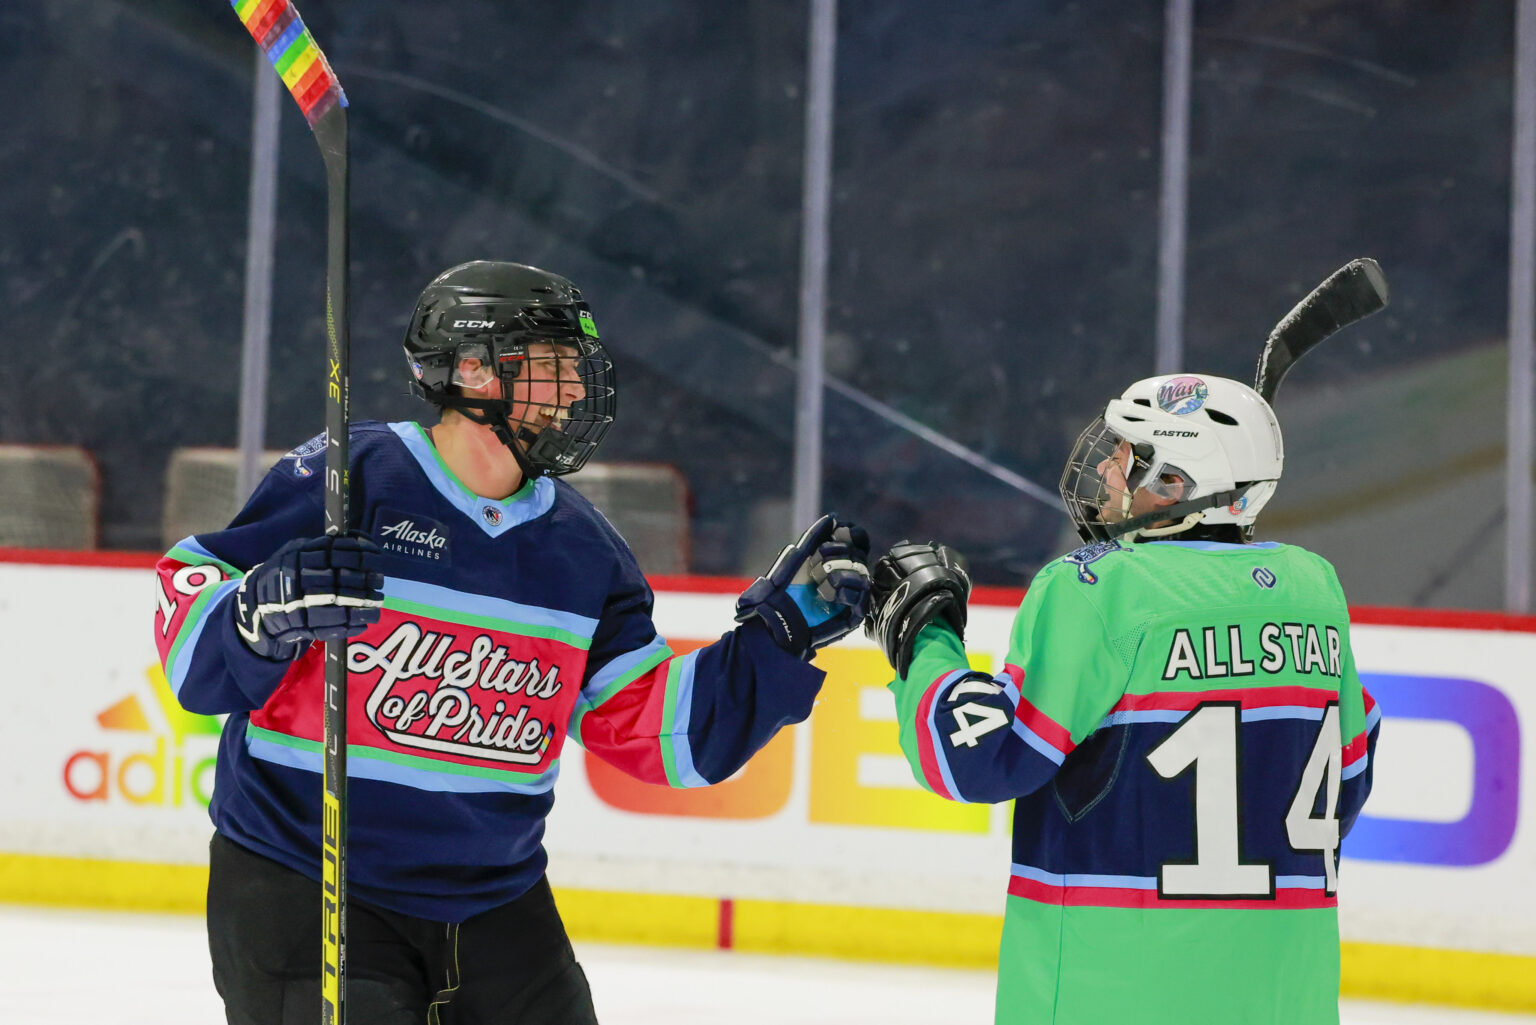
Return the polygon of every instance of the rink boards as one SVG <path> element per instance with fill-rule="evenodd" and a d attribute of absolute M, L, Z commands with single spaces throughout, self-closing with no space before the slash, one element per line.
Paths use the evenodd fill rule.
<path fill-rule="evenodd" d="M 783 732 L 738 776 L 712 789 L 677 791 L 636 783 L 571 745 L 565 752 L 547 839 L 551 876 L 572 934 L 592 938 L 985 967 L 994 963 L 1009 862 L 1009 808 L 950 804 L 917 789 L 899 752 L 885 660 L 860 634 L 818 657 L 829 677 L 810 721 Z M 1340 899 L 1345 993 L 1536 1010 L 1536 813 L 1528 735 L 1536 726 L 1536 619 L 1479 614 L 1359 609 L 1352 637 L 1361 674 L 1385 712 L 1372 799 L 1344 848 Z M 92 906 L 200 910 L 217 722 L 180 711 L 159 674 L 151 636 L 152 560 L 141 557 L 0 553 L 0 638 L 13 669 L 0 722 L 0 776 L 6 796 L 0 827 L 0 900 Z M 676 649 L 709 642 L 729 627 L 739 580 L 657 579 L 656 622 Z M 979 668 L 1000 668 L 1018 592 L 981 591 L 972 605 L 968 644 Z"/>

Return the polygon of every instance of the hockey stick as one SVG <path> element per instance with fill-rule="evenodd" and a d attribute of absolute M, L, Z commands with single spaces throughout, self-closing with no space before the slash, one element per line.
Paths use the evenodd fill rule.
<path fill-rule="evenodd" d="M 230 0 L 233 8 L 293 95 L 310 126 L 321 152 L 327 179 L 327 221 L 326 320 L 327 350 L 326 391 L 325 528 L 328 535 L 337 536 L 348 528 L 349 388 L 348 289 L 348 161 L 346 96 L 329 64 L 289 0 Z M 325 699 L 323 723 L 321 1020 L 324 1025 L 345 1025 L 346 795 L 346 639 L 325 644 Z"/>
<path fill-rule="evenodd" d="M 1292 309 L 1271 331 L 1258 362 L 1254 388 L 1265 400 L 1272 403 L 1281 381 L 1293 365 L 1314 347 L 1341 329 L 1384 308 L 1389 301 L 1389 289 L 1384 275 L 1375 259 L 1361 258 L 1352 261 L 1332 274 Z"/>

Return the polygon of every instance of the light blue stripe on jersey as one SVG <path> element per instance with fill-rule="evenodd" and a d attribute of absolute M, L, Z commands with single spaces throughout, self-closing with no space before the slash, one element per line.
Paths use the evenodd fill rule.
<path fill-rule="evenodd" d="M 1284 719 L 1294 719 L 1322 721 L 1326 709 L 1301 706 L 1271 706 L 1252 709 L 1244 709 L 1241 713 L 1241 721 L 1250 722 Z"/>
<path fill-rule="evenodd" d="M 605 689 L 649 660 L 669 650 L 666 640 L 658 636 L 641 648 L 617 656 L 603 666 L 581 687 L 581 696 L 595 707 L 599 704 Z"/>
<path fill-rule="evenodd" d="M 668 700 L 675 701 L 672 734 L 663 741 L 671 745 L 678 782 L 684 787 L 706 787 L 710 783 L 695 769 L 688 737 L 696 660 L 699 653 L 697 649 L 679 658 L 677 662 L 677 685 L 675 697 L 669 693 Z"/>
<path fill-rule="evenodd" d="M 203 609 L 188 635 L 178 648 L 168 681 L 173 694 L 179 698 L 180 691 L 184 683 L 201 635 L 207 625 L 221 607 L 240 586 L 241 580 L 237 578 L 225 581 L 218 585 L 215 595 Z M 209 560 L 216 558 L 209 554 Z"/>
<path fill-rule="evenodd" d="M 1047 885 L 1061 887 L 1089 887 L 1156 890 L 1158 883 L 1156 877 L 1084 874 L 1060 874 L 1050 873 L 1036 867 L 1013 863 L 1011 867 L 1011 874 Z"/>
<path fill-rule="evenodd" d="M 459 793 L 483 793 L 504 792 L 529 795 L 545 793 L 552 789 L 558 776 L 558 764 L 529 783 L 418 769 L 371 757 L 368 748 L 350 745 L 347 749 L 347 778 L 368 779 L 402 785 L 425 791 Z M 321 751 L 296 748 L 247 735 L 246 746 L 252 757 L 318 774 L 322 773 L 323 761 Z"/>
<path fill-rule="evenodd" d="M 967 800 L 958 790 L 954 781 L 947 757 L 947 748 L 937 726 L 936 714 L 945 691 L 960 678 L 970 674 L 970 669 L 959 669 L 946 674 L 935 687 L 934 699 L 930 704 L 927 724 L 937 765 L 946 788 L 954 800 L 963 802 Z"/>
<path fill-rule="evenodd" d="M 1199 550 L 1216 551 L 1257 549 L 1262 550 L 1279 548 L 1281 544 L 1276 542 L 1234 543 L 1228 543 L 1209 541 L 1183 541 L 1169 540 L 1165 541 L 1157 540 L 1146 543 L 1174 546 Z"/>
<path fill-rule="evenodd" d="M 1189 710 L 1127 710 L 1113 713 L 1105 717 L 1096 728 L 1101 728 L 1134 723 L 1179 723 L 1191 714 Z M 1242 722 L 1251 722 L 1292 719 L 1321 721 L 1325 713 L 1324 709 L 1301 706 L 1271 706 L 1243 710 L 1240 717 Z"/>
<path fill-rule="evenodd" d="M 1326 888 L 1326 880 L 1324 876 L 1306 876 L 1295 875 L 1291 876 L 1275 876 L 1275 885 L 1277 889 L 1309 889 L 1322 890 Z"/>
<path fill-rule="evenodd" d="M 1021 697 L 1020 690 L 1006 670 L 993 677 L 993 682 L 1002 687 L 1003 692 L 1013 707 L 1013 713 L 1010 717 L 1010 729 L 1030 747 L 1058 766 L 1064 763 L 1065 755 L 1059 750 L 1026 726 L 1017 716 L 1017 710 Z"/>
<path fill-rule="evenodd" d="M 1340 775 L 1341 779 L 1350 779 L 1358 775 L 1365 770 L 1369 762 L 1369 752 L 1361 754 L 1361 757 L 1351 764 L 1342 768 Z"/>
<path fill-rule="evenodd" d="M 544 515 L 552 508 L 555 497 L 554 483 L 550 478 L 542 476 L 532 481 L 531 492 L 525 494 L 524 489 L 507 499 L 495 500 L 476 496 L 445 470 L 434 448 L 419 425 L 412 422 L 392 422 L 387 425 L 401 440 L 435 489 L 489 536 L 496 537 L 515 527 Z"/>
<path fill-rule="evenodd" d="M 1026 744 L 1056 765 L 1061 766 L 1064 762 L 1065 754 L 1030 729 L 1015 717 L 1012 721 L 1011 728 Z"/>
<path fill-rule="evenodd" d="M 1365 730 L 1367 733 L 1375 727 L 1382 717 L 1381 706 L 1377 703 L 1367 715 L 1365 721 Z"/>
<path fill-rule="evenodd" d="M 195 535 L 186 537 L 172 546 L 172 550 L 179 548 L 215 564 L 222 566 L 227 565 L 223 560 L 214 555 L 198 542 Z"/>
<path fill-rule="evenodd" d="M 576 614 L 527 605 L 398 577 L 386 577 L 384 591 L 387 596 L 442 609 L 529 625 L 552 627 L 588 639 L 594 635 L 599 620 Z"/>

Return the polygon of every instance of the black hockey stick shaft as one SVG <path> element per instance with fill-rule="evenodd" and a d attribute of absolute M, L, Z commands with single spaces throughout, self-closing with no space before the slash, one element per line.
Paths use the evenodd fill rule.
<path fill-rule="evenodd" d="M 326 389 L 325 527 L 330 537 L 346 532 L 349 522 L 349 458 L 348 207 L 347 127 L 344 110 L 339 104 L 315 125 L 315 135 L 325 161 L 327 178 Z M 322 847 L 323 928 L 322 933 L 322 1025 L 345 1024 L 345 943 L 347 795 L 347 640 L 343 638 L 325 643 L 323 748 Z"/>
<path fill-rule="evenodd" d="M 1333 273 L 1280 320 L 1270 334 L 1259 359 L 1254 388 L 1267 401 L 1272 402 L 1282 380 L 1294 364 L 1313 348 L 1339 330 L 1384 308 L 1390 299 L 1386 277 L 1375 259 L 1361 258 L 1352 261 Z"/>
<path fill-rule="evenodd" d="M 326 337 L 325 419 L 326 437 L 324 520 L 326 533 L 333 537 L 348 530 L 349 390 L 348 278 L 349 174 L 346 97 L 331 67 L 289 0 L 231 0 L 231 5 L 284 82 L 308 121 L 321 151 L 327 182 Z M 345 638 L 325 643 L 322 822 L 322 948 L 320 1017 L 323 1025 L 342 1025 L 345 1021 L 345 980 L 347 787 L 346 756 L 347 693 L 347 642 Z"/>

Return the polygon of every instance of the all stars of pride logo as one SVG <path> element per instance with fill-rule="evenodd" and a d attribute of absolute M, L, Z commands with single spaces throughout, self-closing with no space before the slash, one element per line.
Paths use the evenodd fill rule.
<path fill-rule="evenodd" d="M 146 668 L 147 693 L 132 693 L 97 714 L 97 723 L 106 733 L 100 746 L 76 751 L 64 762 L 62 778 L 67 793 L 82 802 L 107 802 L 120 798 L 133 805 L 177 807 L 190 803 L 206 807 L 212 794 L 215 748 L 221 729 L 219 718 L 187 712 L 179 706 L 159 665 Z M 139 742 L 126 749 L 134 738 Z"/>

